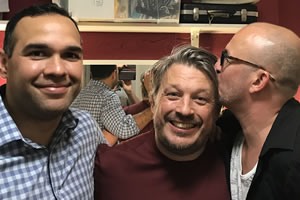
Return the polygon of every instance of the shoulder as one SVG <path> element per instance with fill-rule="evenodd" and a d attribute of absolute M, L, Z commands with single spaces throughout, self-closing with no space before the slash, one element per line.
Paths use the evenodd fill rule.
<path fill-rule="evenodd" d="M 83 110 L 76 108 L 70 108 L 65 114 L 63 118 L 63 123 L 65 123 L 68 127 L 72 129 L 72 134 L 74 137 L 83 141 L 83 140 L 87 143 L 89 143 L 90 147 L 94 144 L 107 143 L 101 130 L 98 124 L 88 111 Z"/>
<path fill-rule="evenodd" d="M 121 165 L 125 164 L 122 162 L 135 161 L 139 160 L 149 151 L 153 151 L 154 141 L 154 133 L 153 131 L 149 131 L 149 132 L 136 136 L 115 146 L 111 147 L 108 146 L 103 144 L 104 145 L 99 145 L 98 150 L 97 148 L 96 162 L 95 160 L 96 167 L 105 168 L 109 168 L 114 167 L 118 168 L 119 163 Z"/>
<path fill-rule="evenodd" d="M 150 131 L 137 136 L 136 136 L 121 143 L 113 147 L 99 146 L 98 151 L 99 154 L 101 154 L 101 156 L 106 156 L 112 154 L 118 153 L 118 152 L 127 154 L 129 152 L 134 152 L 138 151 L 138 149 L 145 145 L 147 145 L 154 142 L 154 132 L 152 131 Z"/>
<path fill-rule="evenodd" d="M 92 117 L 91 115 L 90 115 L 88 111 L 76 108 L 70 108 L 70 110 L 73 116 L 78 119 L 80 120 L 84 120 L 84 119 L 89 121 L 94 119 Z"/>
<path fill-rule="evenodd" d="M 80 129 L 85 131 L 89 130 L 92 131 L 100 132 L 100 128 L 99 128 L 98 124 L 88 111 L 79 109 L 77 108 L 70 108 L 70 112 L 77 122 L 77 124 L 76 129 Z"/>

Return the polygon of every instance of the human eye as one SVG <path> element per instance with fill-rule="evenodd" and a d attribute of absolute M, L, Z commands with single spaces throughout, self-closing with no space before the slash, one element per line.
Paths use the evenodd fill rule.
<path fill-rule="evenodd" d="M 204 105 L 208 102 L 208 98 L 207 98 L 203 96 L 198 96 L 195 98 L 195 102 L 200 105 Z"/>
<path fill-rule="evenodd" d="M 34 60 L 39 60 L 44 58 L 47 57 L 47 53 L 43 51 L 39 50 L 31 50 L 33 51 L 29 51 L 26 55 L 25 53 L 25 56 L 29 57 Z"/>
<path fill-rule="evenodd" d="M 173 100 L 177 100 L 180 96 L 181 95 L 177 92 L 167 92 L 166 95 L 168 98 L 168 99 Z"/>
<path fill-rule="evenodd" d="M 71 61 L 76 61 L 81 60 L 82 56 L 80 53 L 74 52 L 66 52 L 61 56 L 65 59 Z"/>

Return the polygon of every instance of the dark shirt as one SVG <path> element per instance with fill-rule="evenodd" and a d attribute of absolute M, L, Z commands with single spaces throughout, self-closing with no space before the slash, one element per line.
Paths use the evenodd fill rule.
<path fill-rule="evenodd" d="M 256 172 L 252 182 L 247 196 L 247 200 L 265 200 L 269 199 L 276 200 L 284 200 L 286 199 L 291 200 L 295 199 L 300 200 L 300 191 L 299 187 L 300 179 L 300 103 L 294 99 L 290 99 L 280 110 L 275 120 L 264 144 L 260 154 Z M 240 128 L 238 122 L 230 111 L 226 111 L 223 116 L 219 119 L 218 124 L 222 129 L 227 131 L 224 135 L 223 141 L 226 147 L 225 156 L 225 163 L 227 178 L 229 182 L 230 158 L 233 141 Z"/>
<path fill-rule="evenodd" d="M 171 160 L 163 155 L 156 147 L 154 136 L 154 130 L 135 137 L 114 147 L 110 148 L 105 145 L 100 145 L 97 153 L 98 157 L 96 158 L 94 175 L 95 179 L 95 199 L 116 200 L 120 199 L 125 200 L 197 200 L 201 199 L 218 200 L 228 200 L 230 197 L 226 182 L 224 166 L 223 162 L 215 144 L 208 144 L 204 152 L 196 159 L 192 161 L 182 161 L 182 162 Z"/>

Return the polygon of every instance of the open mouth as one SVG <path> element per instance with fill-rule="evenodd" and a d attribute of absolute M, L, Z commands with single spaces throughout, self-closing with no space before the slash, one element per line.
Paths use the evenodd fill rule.
<path fill-rule="evenodd" d="M 190 123 L 184 123 L 180 122 L 170 121 L 171 124 L 178 128 L 185 129 L 190 129 L 196 127 L 196 124 Z"/>

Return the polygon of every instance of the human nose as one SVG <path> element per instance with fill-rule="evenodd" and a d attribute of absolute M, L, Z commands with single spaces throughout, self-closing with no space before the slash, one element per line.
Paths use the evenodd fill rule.
<path fill-rule="evenodd" d="M 61 76 L 65 75 L 66 73 L 66 69 L 63 60 L 60 56 L 51 56 L 53 57 L 49 58 L 46 66 L 44 72 L 46 75 Z"/>
<path fill-rule="evenodd" d="M 215 65 L 215 69 L 217 73 L 221 73 L 222 69 L 221 63 L 221 59 L 219 57 Z"/>
<path fill-rule="evenodd" d="M 194 113 L 194 109 L 193 108 L 191 99 L 188 97 L 183 97 L 178 103 L 176 107 L 176 112 L 177 112 L 183 115 L 183 116 L 187 116 L 192 114 Z"/>

